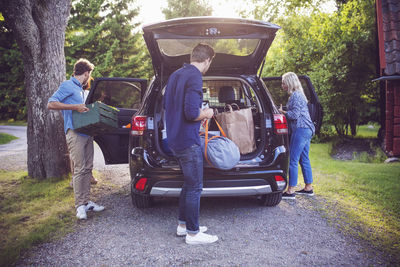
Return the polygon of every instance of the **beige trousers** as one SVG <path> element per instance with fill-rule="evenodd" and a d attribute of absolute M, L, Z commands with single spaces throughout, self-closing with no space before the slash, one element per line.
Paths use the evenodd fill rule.
<path fill-rule="evenodd" d="M 90 181 L 92 174 L 93 164 L 94 150 L 93 141 L 93 137 L 89 136 L 83 136 L 73 130 L 69 129 L 66 134 L 66 138 L 71 160 L 73 163 L 73 185 L 75 201 L 75 208 L 87 204 L 89 200 L 90 190 Z"/>

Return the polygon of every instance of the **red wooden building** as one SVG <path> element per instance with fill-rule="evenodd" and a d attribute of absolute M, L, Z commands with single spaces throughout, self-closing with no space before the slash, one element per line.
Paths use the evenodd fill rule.
<path fill-rule="evenodd" d="M 380 71 L 380 78 L 376 79 L 382 82 L 385 89 L 385 122 L 384 120 L 385 130 L 384 145 L 387 153 L 392 156 L 400 156 L 400 0 L 376 0 L 377 21 L 379 49 Z"/>

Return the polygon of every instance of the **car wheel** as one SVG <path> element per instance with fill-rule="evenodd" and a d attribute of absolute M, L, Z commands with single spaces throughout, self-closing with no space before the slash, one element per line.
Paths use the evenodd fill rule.
<path fill-rule="evenodd" d="M 151 206 L 152 202 L 152 198 L 149 196 L 144 195 L 142 194 L 136 193 L 132 182 L 131 184 L 131 196 L 133 205 L 137 207 L 138 208 L 147 208 Z"/>
<path fill-rule="evenodd" d="M 264 206 L 269 206 L 269 207 L 278 205 L 281 202 L 282 198 L 282 192 L 278 192 L 280 193 L 274 193 L 268 194 L 261 196 L 261 204 Z"/>

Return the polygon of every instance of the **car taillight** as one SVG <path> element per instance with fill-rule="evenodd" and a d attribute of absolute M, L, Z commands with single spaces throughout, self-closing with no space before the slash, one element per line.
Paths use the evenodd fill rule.
<path fill-rule="evenodd" d="M 131 130 L 131 134 L 134 135 L 143 135 L 143 131 L 146 130 L 147 125 L 146 124 L 147 117 L 145 116 L 134 116 L 132 119 Z"/>
<path fill-rule="evenodd" d="M 147 181 L 147 178 L 140 178 L 136 184 L 135 187 L 138 191 L 144 191 Z"/>
<path fill-rule="evenodd" d="M 275 180 L 277 185 L 277 189 L 279 190 L 283 190 L 285 189 L 287 184 L 286 183 L 285 178 L 284 180 L 283 176 L 279 175 L 275 175 Z"/>
<path fill-rule="evenodd" d="M 288 134 L 288 126 L 286 118 L 283 114 L 274 114 L 274 123 L 275 133 L 278 134 Z"/>

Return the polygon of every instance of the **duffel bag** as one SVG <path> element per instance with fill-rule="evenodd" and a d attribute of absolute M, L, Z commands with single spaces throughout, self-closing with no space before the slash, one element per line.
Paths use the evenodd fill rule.
<path fill-rule="evenodd" d="M 204 157 L 207 163 L 214 167 L 218 169 L 224 170 L 228 170 L 233 168 L 240 160 L 240 152 L 238 147 L 233 141 L 229 139 L 225 136 L 209 135 L 208 130 L 209 121 L 207 121 L 205 128 L 205 133 L 200 135 L 202 143 L 202 148 Z M 219 128 L 222 135 L 226 135 L 220 126 L 219 126 L 218 122 L 216 122 Z"/>

